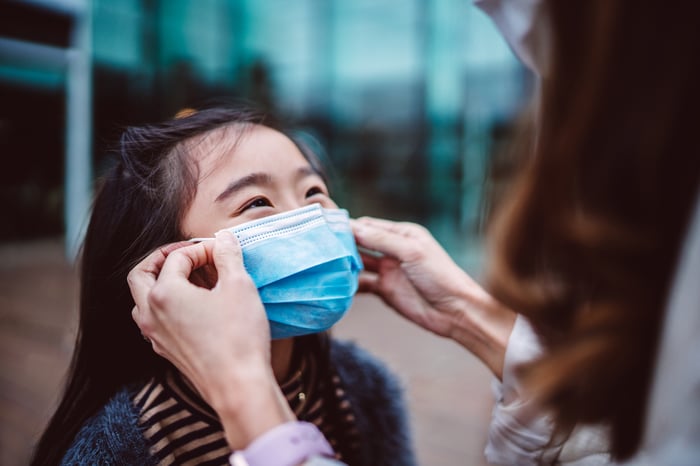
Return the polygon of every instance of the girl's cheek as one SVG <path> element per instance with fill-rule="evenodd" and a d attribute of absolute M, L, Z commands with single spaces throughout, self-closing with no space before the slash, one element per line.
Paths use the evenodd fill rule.
<path fill-rule="evenodd" d="M 331 198 L 325 197 L 321 202 L 321 206 L 325 208 L 338 208 L 338 206 Z"/>

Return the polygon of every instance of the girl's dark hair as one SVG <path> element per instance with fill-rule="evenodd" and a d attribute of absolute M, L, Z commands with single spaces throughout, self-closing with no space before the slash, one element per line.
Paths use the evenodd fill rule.
<path fill-rule="evenodd" d="M 223 127 L 231 127 L 239 133 L 251 125 L 264 125 L 288 134 L 269 116 L 250 107 L 240 105 L 204 109 L 155 125 L 128 128 L 121 137 L 116 164 L 105 174 L 95 201 L 82 250 L 81 269 L 80 320 L 74 353 L 67 377 L 66 387 L 57 409 L 35 449 L 32 465 L 57 465 L 83 423 L 92 416 L 122 387 L 148 378 L 167 367 L 169 363 L 154 353 L 131 318 L 134 303 L 125 278 L 131 268 L 156 247 L 182 239 L 181 219 L 195 193 L 198 173 L 187 152 L 187 142 L 193 138 Z M 326 176 L 319 160 L 303 143 L 291 138 L 324 181 Z"/>
<path fill-rule="evenodd" d="M 700 140 L 697 125 L 700 102 L 700 32 L 697 2 L 675 2 L 663 5 L 651 0 L 549 0 L 554 47 L 552 75 L 543 81 L 543 99 L 537 146 L 525 164 L 492 228 L 494 259 L 488 280 L 494 296 L 530 319 L 549 351 L 523 371 L 534 395 L 554 411 L 559 426 L 566 429 L 579 422 L 602 423 L 610 427 L 613 455 L 625 459 L 638 449 L 645 422 L 645 410 L 664 311 L 675 267 L 700 181 Z"/>

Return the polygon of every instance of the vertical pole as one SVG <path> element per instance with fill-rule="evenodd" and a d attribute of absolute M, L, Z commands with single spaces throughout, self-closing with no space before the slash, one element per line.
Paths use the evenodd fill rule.
<path fill-rule="evenodd" d="M 338 52 L 336 48 L 335 16 L 336 16 L 336 0 L 315 0 L 312 4 L 314 15 L 313 23 L 314 33 L 313 45 L 315 48 L 313 54 L 315 58 L 314 64 L 316 77 L 310 84 L 312 88 L 308 89 L 307 94 L 313 103 L 312 112 L 316 117 L 320 116 L 324 124 L 322 130 L 328 156 L 338 165 L 337 155 L 338 151 L 334 140 L 337 135 L 337 119 L 335 103 L 335 97 L 337 73 L 336 63 Z M 344 164 L 347 161 L 339 161 Z"/>
<path fill-rule="evenodd" d="M 462 18 L 454 12 L 460 10 L 460 3 L 453 0 L 435 0 L 426 2 L 424 16 L 427 22 L 427 33 L 425 48 L 426 113 L 428 131 L 426 145 L 426 151 L 429 157 L 428 168 L 430 175 L 430 189 L 445 190 L 444 180 L 454 172 L 459 151 L 459 127 L 463 90 L 461 63 L 454 52 L 465 46 L 462 21 L 457 22 L 454 18 Z"/>
<path fill-rule="evenodd" d="M 75 260 L 86 229 L 91 199 L 92 160 L 91 155 L 92 127 L 92 69 L 91 65 L 92 47 L 92 17 L 91 2 L 85 0 L 76 12 L 73 27 L 71 45 L 67 55 L 66 86 L 66 126 L 64 215 L 65 231 L 65 250 L 67 258 L 71 261 Z"/>

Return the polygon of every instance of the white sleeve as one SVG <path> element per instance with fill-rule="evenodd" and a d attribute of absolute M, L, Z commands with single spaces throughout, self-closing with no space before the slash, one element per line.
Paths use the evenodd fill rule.
<path fill-rule="evenodd" d="M 495 404 L 492 415 L 485 455 L 489 463 L 499 465 L 527 465 L 560 464 L 586 466 L 610 464 L 606 431 L 598 427 L 578 427 L 565 439 L 557 440 L 553 438 L 554 427 L 550 416 L 542 412 L 528 399 L 515 372 L 515 368 L 524 363 L 534 361 L 542 352 L 542 348 L 535 333 L 527 320 L 518 315 L 508 343 L 504 361 L 502 383 L 495 379 L 492 385 L 495 397 Z"/>
<path fill-rule="evenodd" d="M 531 403 L 524 399 L 521 385 L 513 370 L 520 364 L 534 360 L 541 354 L 542 349 L 534 332 L 525 318 L 517 316 L 506 350 L 503 371 L 503 382 L 494 379 L 492 386 L 495 398 L 495 404 L 489 429 L 488 441 L 485 451 L 486 458 L 490 463 L 507 465 L 516 464 L 523 465 L 551 463 L 542 457 L 552 437 L 553 427 L 549 416 L 533 413 Z"/>

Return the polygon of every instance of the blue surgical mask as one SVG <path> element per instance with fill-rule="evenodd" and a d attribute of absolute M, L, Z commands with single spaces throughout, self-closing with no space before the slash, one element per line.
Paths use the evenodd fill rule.
<path fill-rule="evenodd" d="M 325 331 L 341 319 L 350 306 L 358 287 L 358 277 L 362 265 L 350 226 L 348 211 L 340 209 L 324 209 L 318 203 L 239 225 L 231 229 L 241 244 L 244 265 L 257 287 L 269 320 L 272 339 L 280 339 Z"/>

